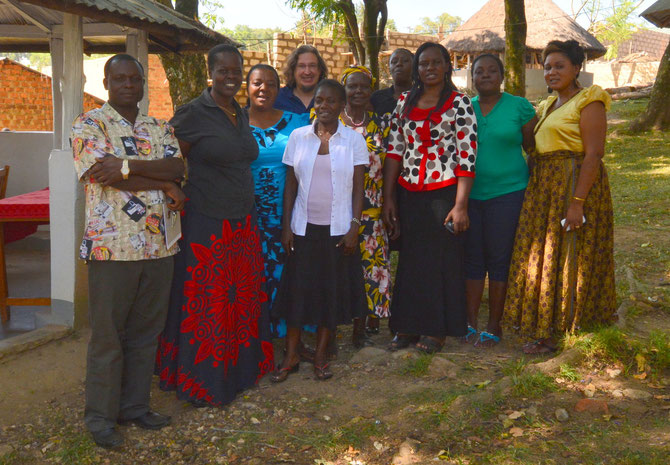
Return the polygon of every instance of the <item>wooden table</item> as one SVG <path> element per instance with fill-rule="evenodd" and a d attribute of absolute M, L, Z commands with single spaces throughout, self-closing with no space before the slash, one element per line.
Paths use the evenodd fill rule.
<path fill-rule="evenodd" d="M 39 224 L 48 224 L 50 220 L 49 213 L 49 188 L 42 190 L 7 198 L 0 200 L 0 321 L 5 324 L 10 318 L 9 306 L 51 306 L 51 298 L 9 298 L 8 290 L 4 247 L 6 232 L 8 242 L 19 239 L 33 233 Z"/>

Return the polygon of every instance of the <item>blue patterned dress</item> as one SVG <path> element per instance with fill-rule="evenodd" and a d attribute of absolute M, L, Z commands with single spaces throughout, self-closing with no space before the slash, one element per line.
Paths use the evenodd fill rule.
<path fill-rule="evenodd" d="M 291 132 L 295 129 L 309 124 L 309 114 L 298 114 L 285 111 L 279 121 L 273 126 L 263 129 L 250 125 L 252 132 L 259 146 L 259 156 L 251 165 L 252 172 L 255 184 L 255 198 L 258 215 L 258 224 L 262 242 L 262 248 L 265 262 L 266 286 L 266 291 L 269 298 L 271 308 L 276 296 L 285 258 L 281 243 L 281 234 L 283 203 L 283 195 L 286 176 L 286 167 L 282 162 L 285 147 Z M 286 324 L 282 321 L 273 324 L 275 336 L 283 337 L 286 333 Z"/>

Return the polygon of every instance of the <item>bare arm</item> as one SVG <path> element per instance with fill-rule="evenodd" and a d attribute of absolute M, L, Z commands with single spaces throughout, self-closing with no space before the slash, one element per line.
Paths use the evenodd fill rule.
<path fill-rule="evenodd" d="M 528 154 L 535 146 L 534 128 L 537 124 L 538 120 L 537 116 L 532 118 L 532 119 L 522 126 L 522 146 L 524 150 Z"/>
<path fill-rule="evenodd" d="M 402 163 L 387 156 L 384 161 L 383 172 L 383 197 L 382 218 L 385 225 L 389 232 L 391 239 L 396 239 L 400 233 L 400 229 L 396 198 L 396 190 L 397 180 L 401 170 Z"/>
<path fill-rule="evenodd" d="M 354 165 L 352 199 L 352 210 L 353 218 L 360 218 L 362 214 L 364 199 L 364 181 L 365 165 Z M 346 255 L 351 255 L 359 245 L 359 224 L 351 221 L 350 229 L 338 243 L 337 247 L 343 247 L 343 253 Z"/>
<path fill-rule="evenodd" d="M 607 125 L 604 103 L 596 101 L 585 106 L 581 111 L 580 124 L 580 129 L 585 156 L 580 171 L 573 197 L 570 201 L 566 215 L 565 229 L 578 229 L 582 224 L 584 201 L 573 198 L 586 199 L 597 176 L 604 154 Z"/>
<path fill-rule="evenodd" d="M 287 255 L 290 255 L 294 249 L 293 244 L 293 233 L 291 229 L 291 220 L 298 187 L 298 182 L 292 166 L 287 166 L 286 178 L 283 196 L 283 209 L 282 228 L 281 243 Z"/>
<path fill-rule="evenodd" d="M 129 160 L 130 177 L 140 176 L 146 178 L 165 181 L 171 181 L 182 178 L 184 173 L 184 164 L 182 158 L 172 157 L 154 160 Z M 95 164 L 89 170 L 91 176 L 99 183 L 105 186 L 114 185 L 116 182 L 123 181 L 121 170 L 123 159 L 110 155 L 103 158 L 99 158 Z"/>
<path fill-rule="evenodd" d="M 448 214 L 444 221 L 446 223 L 453 220 L 454 228 L 454 232 L 457 234 L 466 231 L 469 227 L 468 204 L 469 195 L 474 181 L 474 177 L 460 176 L 457 182 L 457 191 L 455 204 L 451 211 Z"/>

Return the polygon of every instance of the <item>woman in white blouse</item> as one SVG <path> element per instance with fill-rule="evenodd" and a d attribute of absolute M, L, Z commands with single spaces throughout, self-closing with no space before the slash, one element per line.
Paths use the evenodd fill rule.
<path fill-rule="evenodd" d="M 272 381 L 281 382 L 298 369 L 300 360 L 298 350 L 300 339 L 300 328 L 304 325 L 317 325 L 317 337 L 314 372 L 317 379 L 326 380 L 333 376 L 327 362 L 327 345 L 337 325 L 351 323 L 352 318 L 365 316 L 367 309 L 358 238 L 364 195 L 364 170 L 370 159 L 364 137 L 340 123 L 338 118 L 344 107 L 346 98 L 344 87 L 336 81 L 327 79 L 320 82 L 316 89 L 314 103 L 316 118 L 312 125 L 296 129 L 290 136 L 284 153 L 283 162 L 287 167 L 284 201 L 282 244 L 287 254 L 287 262 L 283 272 L 276 307 L 278 316 L 285 318 L 287 325 L 286 354 L 282 363 L 273 374 Z"/>
<path fill-rule="evenodd" d="M 430 353 L 440 350 L 447 336 L 462 336 L 466 334 L 466 319 L 463 234 L 469 227 L 467 207 L 469 193 L 473 183 L 476 152 L 476 119 L 469 97 L 457 92 L 451 80 L 452 69 L 449 54 L 443 46 L 435 43 L 424 43 L 417 50 L 413 63 L 413 87 L 401 95 L 392 119 L 384 170 L 384 191 L 383 220 L 392 232 L 392 238 L 400 236 L 400 252 L 391 308 L 390 328 L 396 334 L 389 350 L 398 350 L 416 342 L 417 349 Z"/>

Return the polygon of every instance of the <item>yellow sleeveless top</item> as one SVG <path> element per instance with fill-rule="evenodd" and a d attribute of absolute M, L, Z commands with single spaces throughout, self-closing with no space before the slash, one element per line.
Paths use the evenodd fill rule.
<path fill-rule="evenodd" d="M 587 105 L 595 101 L 601 101 L 605 106 L 606 111 L 610 109 L 611 97 L 600 86 L 594 85 L 581 90 L 566 103 L 546 116 L 546 112 L 556 100 L 558 96 L 550 96 L 544 101 L 539 104 L 537 113 L 540 117 L 535 134 L 536 150 L 540 153 L 551 152 L 561 150 L 568 150 L 574 152 L 584 152 L 579 125 L 582 109 Z"/>

